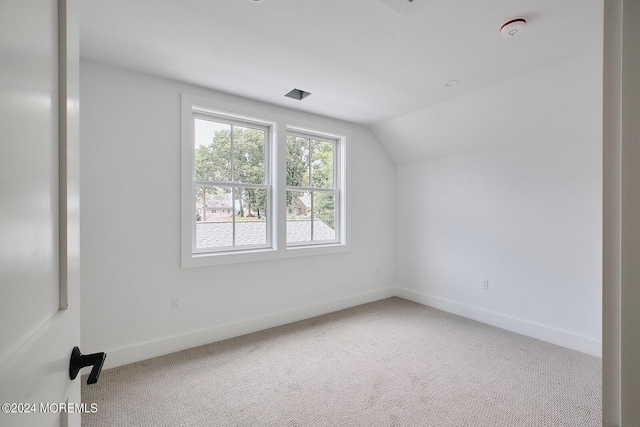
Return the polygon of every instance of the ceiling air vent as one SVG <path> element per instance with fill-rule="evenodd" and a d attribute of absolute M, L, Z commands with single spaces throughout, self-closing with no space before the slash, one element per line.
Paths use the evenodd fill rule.
<path fill-rule="evenodd" d="M 297 100 L 301 100 L 310 95 L 311 95 L 311 93 L 298 89 L 293 89 L 284 96 Z"/>

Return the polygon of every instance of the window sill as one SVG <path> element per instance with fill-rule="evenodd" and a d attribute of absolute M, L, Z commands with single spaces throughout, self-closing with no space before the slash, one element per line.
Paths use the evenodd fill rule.
<path fill-rule="evenodd" d="M 336 244 L 317 245 L 311 246 L 296 246 L 288 247 L 282 250 L 270 249 L 256 249 L 250 250 L 219 253 L 205 253 L 187 254 L 183 256 L 181 265 L 182 269 L 249 262 L 254 262 L 310 256 L 327 255 L 332 254 L 349 252 L 350 248 L 347 244 L 334 243 Z"/>

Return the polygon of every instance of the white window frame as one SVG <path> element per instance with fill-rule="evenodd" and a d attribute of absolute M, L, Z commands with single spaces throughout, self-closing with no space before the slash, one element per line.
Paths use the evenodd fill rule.
<path fill-rule="evenodd" d="M 351 134 L 349 130 L 332 124 L 325 119 L 282 109 L 277 107 L 255 108 L 247 104 L 258 104 L 249 101 L 239 104 L 182 93 L 181 105 L 181 268 L 203 267 L 216 265 L 348 252 L 350 248 L 349 227 L 349 156 Z M 268 246 L 255 248 L 243 246 L 229 250 L 195 251 L 195 195 L 194 166 L 195 156 L 194 133 L 194 114 L 208 114 L 215 120 L 222 118 L 239 124 L 264 126 L 269 132 L 269 146 L 265 163 L 267 177 L 266 181 L 269 185 L 267 207 Z M 334 165 L 335 185 L 337 198 L 336 205 L 336 241 L 305 242 L 299 245 L 286 245 L 286 218 L 287 214 L 286 191 L 286 133 L 298 133 L 336 141 Z"/>
<path fill-rule="evenodd" d="M 234 245 L 225 247 L 197 248 L 196 240 L 197 236 L 196 231 L 197 222 L 194 215 L 192 215 L 192 253 L 196 254 L 222 252 L 244 251 L 255 249 L 266 249 L 272 247 L 271 231 L 272 227 L 270 218 L 272 213 L 271 184 L 271 134 L 270 125 L 262 122 L 248 121 L 217 114 L 194 106 L 193 111 L 193 119 L 209 120 L 218 123 L 228 124 L 232 126 L 244 127 L 261 130 L 265 132 L 264 168 L 264 184 L 251 184 L 235 182 L 233 178 L 233 148 L 231 150 L 231 181 L 227 182 L 219 181 L 197 181 L 192 177 L 192 200 L 196 197 L 197 186 L 228 187 L 234 188 L 253 188 L 266 190 L 267 196 L 266 219 L 266 244 L 235 246 L 236 231 L 235 196 L 232 196 L 232 206 L 231 210 L 232 216 L 233 241 Z M 233 133 L 231 139 L 233 147 Z"/>
<path fill-rule="evenodd" d="M 315 132 L 306 132 L 295 129 L 289 128 L 286 133 L 288 135 L 308 139 L 317 139 L 334 143 L 333 160 L 333 188 L 329 189 L 325 189 L 311 186 L 307 187 L 286 186 L 286 191 L 317 192 L 329 192 L 334 194 L 335 239 L 329 240 L 317 240 L 293 242 L 287 242 L 287 247 L 291 248 L 312 246 L 319 245 L 328 245 L 340 243 L 341 238 L 340 231 L 342 227 L 342 218 L 340 214 L 342 203 L 340 187 L 342 182 L 342 171 L 341 167 L 343 156 L 340 151 L 341 146 L 339 138 L 332 136 Z M 313 196 L 311 199 L 311 209 L 313 212 Z M 311 226 L 313 240 L 313 220 Z"/>

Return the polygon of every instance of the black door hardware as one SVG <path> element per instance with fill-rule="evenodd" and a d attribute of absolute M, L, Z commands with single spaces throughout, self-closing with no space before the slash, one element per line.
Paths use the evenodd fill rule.
<path fill-rule="evenodd" d="M 69 373 L 71 380 L 75 379 L 82 368 L 89 366 L 93 366 L 91 371 L 87 380 L 87 384 L 93 384 L 97 382 L 103 365 L 106 358 L 106 353 L 102 352 L 87 355 L 83 355 L 77 346 L 73 348 L 70 360 Z"/>

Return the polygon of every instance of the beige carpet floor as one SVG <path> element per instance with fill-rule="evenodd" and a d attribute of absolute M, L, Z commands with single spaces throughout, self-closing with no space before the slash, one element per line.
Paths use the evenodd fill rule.
<path fill-rule="evenodd" d="M 83 387 L 83 402 L 98 404 L 98 413 L 83 415 L 83 427 L 192 426 L 426 426 L 432 427 L 567 426 L 585 427 L 601 425 L 601 363 L 600 359 L 397 298 L 393 298 L 232 339 L 104 371 L 97 384 Z"/>

